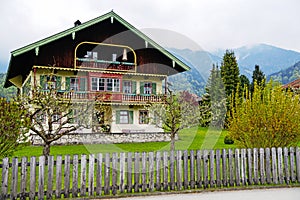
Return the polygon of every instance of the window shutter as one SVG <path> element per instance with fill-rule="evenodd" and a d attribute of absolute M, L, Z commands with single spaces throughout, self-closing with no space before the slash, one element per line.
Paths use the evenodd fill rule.
<path fill-rule="evenodd" d="M 136 82 L 134 81 L 132 81 L 132 94 L 136 94 Z"/>
<path fill-rule="evenodd" d="M 66 79 L 65 90 L 68 91 L 70 90 L 70 77 L 66 77 Z"/>
<path fill-rule="evenodd" d="M 80 91 L 86 91 L 86 78 L 80 78 Z"/>
<path fill-rule="evenodd" d="M 156 95 L 156 83 L 152 83 L 152 94 Z"/>
<path fill-rule="evenodd" d="M 120 111 L 118 111 L 120 110 L 116 111 L 116 124 L 120 124 Z"/>
<path fill-rule="evenodd" d="M 133 111 L 129 111 L 129 124 L 133 124 Z"/>
<path fill-rule="evenodd" d="M 61 79 L 62 77 L 61 76 L 57 76 L 56 79 L 56 88 L 57 90 L 61 90 Z"/>
<path fill-rule="evenodd" d="M 40 78 L 40 85 L 41 89 L 45 89 L 45 85 L 46 77 L 45 75 L 41 75 Z"/>
<path fill-rule="evenodd" d="M 144 94 L 144 82 L 140 82 L 140 94 Z"/>

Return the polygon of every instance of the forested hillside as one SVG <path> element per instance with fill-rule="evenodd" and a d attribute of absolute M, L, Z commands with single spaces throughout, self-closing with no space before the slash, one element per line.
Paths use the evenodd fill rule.
<path fill-rule="evenodd" d="M 300 78 L 300 62 L 298 62 L 292 66 L 288 68 L 272 74 L 267 78 L 269 81 L 272 77 L 272 80 L 277 81 L 283 84 L 286 84 L 295 80 L 299 78 Z"/>
<path fill-rule="evenodd" d="M 17 92 L 17 91 L 16 87 L 12 86 L 8 88 L 5 88 L 3 87 L 4 85 L 6 74 L 4 73 L 0 73 L 0 96 L 5 98 L 10 99 L 16 96 Z"/>

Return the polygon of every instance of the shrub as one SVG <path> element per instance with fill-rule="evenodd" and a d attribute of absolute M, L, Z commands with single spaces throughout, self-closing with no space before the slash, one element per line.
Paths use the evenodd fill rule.
<path fill-rule="evenodd" d="M 227 134 L 224 138 L 224 144 L 234 144 L 234 140 L 232 139 L 233 138 L 228 135 Z"/>
<path fill-rule="evenodd" d="M 300 140 L 300 133 L 299 135 L 300 127 L 300 96 L 289 91 L 283 90 L 282 86 L 273 86 L 271 81 L 265 87 L 255 84 L 253 93 L 250 95 L 246 95 L 241 99 L 236 98 L 230 102 L 235 103 L 235 107 L 231 107 L 231 115 L 229 121 L 229 133 L 239 147 L 247 148 L 268 147 L 281 147 L 297 145 Z"/>

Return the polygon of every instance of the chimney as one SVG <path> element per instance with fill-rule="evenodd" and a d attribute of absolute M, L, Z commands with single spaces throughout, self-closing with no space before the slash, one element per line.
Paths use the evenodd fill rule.
<path fill-rule="evenodd" d="M 78 20 L 74 22 L 74 25 L 75 27 L 81 25 L 81 22 Z"/>

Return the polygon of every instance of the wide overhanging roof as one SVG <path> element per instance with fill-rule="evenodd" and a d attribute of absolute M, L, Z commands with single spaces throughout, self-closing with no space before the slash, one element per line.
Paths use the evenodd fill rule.
<path fill-rule="evenodd" d="M 114 12 L 112 11 L 108 13 L 88 21 L 77 26 L 75 26 L 71 28 L 36 42 L 15 50 L 11 52 L 11 58 L 8 69 L 5 83 L 4 87 L 8 87 L 12 85 L 10 81 L 9 80 L 14 78 L 16 77 L 11 77 L 10 73 L 11 74 L 13 59 L 18 56 L 27 52 L 35 49 L 40 47 L 41 46 L 52 42 L 64 37 L 69 36 L 69 35 L 98 23 L 102 21 L 110 18 L 118 21 L 141 38 L 148 42 L 150 44 L 155 48 L 157 49 L 166 56 L 175 62 L 185 71 L 190 70 L 190 67 L 183 62 L 164 48 L 150 38 L 130 24 Z"/>

